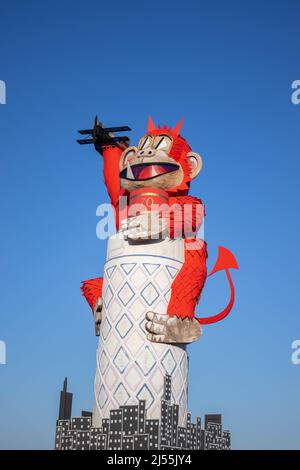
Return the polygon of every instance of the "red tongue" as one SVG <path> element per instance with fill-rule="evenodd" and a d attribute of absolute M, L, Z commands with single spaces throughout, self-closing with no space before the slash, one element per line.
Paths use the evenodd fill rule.
<path fill-rule="evenodd" d="M 140 171 L 138 175 L 138 179 L 145 179 L 150 178 L 157 175 L 165 173 L 167 171 L 160 165 L 150 165 L 148 166 L 147 166 Z"/>

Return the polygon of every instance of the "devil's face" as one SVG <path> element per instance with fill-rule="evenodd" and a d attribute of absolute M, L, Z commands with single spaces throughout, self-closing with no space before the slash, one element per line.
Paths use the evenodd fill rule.
<path fill-rule="evenodd" d="M 184 171 L 180 162 L 174 159 L 169 153 L 173 143 L 173 138 L 169 135 L 163 133 L 156 135 L 146 134 L 141 138 L 137 147 L 129 147 L 123 152 L 120 163 L 120 179 L 121 187 L 130 191 L 134 189 L 145 187 L 152 187 L 164 189 L 174 188 L 180 186 L 184 178 Z"/>

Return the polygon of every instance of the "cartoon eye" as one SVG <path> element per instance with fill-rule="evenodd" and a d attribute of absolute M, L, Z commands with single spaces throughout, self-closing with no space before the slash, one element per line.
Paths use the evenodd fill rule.
<path fill-rule="evenodd" d="M 142 150 L 150 146 L 152 141 L 152 138 L 148 135 L 144 137 L 140 140 L 139 145 L 139 150 Z"/>
<path fill-rule="evenodd" d="M 168 150 L 172 142 L 172 139 L 167 136 L 158 136 L 155 140 L 154 144 L 154 148 L 157 150 Z"/>

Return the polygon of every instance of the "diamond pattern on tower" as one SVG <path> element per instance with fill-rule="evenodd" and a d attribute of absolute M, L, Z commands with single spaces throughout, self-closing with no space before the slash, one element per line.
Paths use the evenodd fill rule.
<path fill-rule="evenodd" d="M 131 329 L 133 325 L 133 324 L 128 317 L 126 313 L 123 314 L 123 315 L 118 321 L 116 325 L 116 330 L 122 339 L 123 339 L 127 336 Z"/>
<path fill-rule="evenodd" d="M 139 391 L 136 396 L 137 399 L 140 400 L 146 400 L 146 410 L 148 410 L 150 408 L 154 401 L 154 397 L 152 391 L 151 393 L 150 387 L 146 384 L 144 384 Z"/>
<path fill-rule="evenodd" d="M 134 296 L 134 292 L 132 288 L 130 286 L 128 282 L 125 282 L 121 289 L 119 290 L 118 295 L 118 296 L 120 300 L 124 306 L 127 306 Z"/>
<path fill-rule="evenodd" d="M 110 367 L 105 376 L 105 380 L 108 390 L 112 390 L 117 381 L 118 377 L 113 367 Z"/>
<path fill-rule="evenodd" d="M 135 331 L 131 334 L 131 335 L 127 337 L 125 342 L 126 348 L 133 357 L 135 356 L 145 343 L 144 338 L 144 334 L 140 334 L 139 332 Z"/>
<path fill-rule="evenodd" d="M 127 366 L 129 362 L 129 357 L 126 351 L 122 346 L 121 346 L 115 356 L 113 362 L 116 366 L 121 374 L 122 373 L 123 373 Z"/>
<path fill-rule="evenodd" d="M 116 268 L 116 265 L 115 265 L 113 266 L 112 266 L 106 269 L 106 273 L 108 278 L 110 279 L 113 273 Z"/>
<path fill-rule="evenodd" d="M 107 402 L 108 396 L 104 386 L 105 385 L 101 385 L 98 397 L 98 402 L 100 406 L 100 408 L 103 408 L 106 402 Z"/>
<path fill-rule="evenodd" d="M 95 381 L 95 391 L 96 405 L 94 409 L 94 422 L 100 424 L 101 418 L 109 418 L 110 410 L 124 404 L 135 404 L 137 399 L 146 399 L 147 416 L 150 420 L 160 418 L 160 402 L 163 392 L 164 377 L 167 372 L 172 374 L 172 395 L 174 402 L 180 403 L 179 418 L 179 425 L 183 424 L 184 414 L 187 409 L 187 354 L 183 347 L 178 346 L 152 343 L 146 339 L 145 322 L 146 312 L 150 310 L 165 314 L 167 307 L 167 301 L 166 294 L 170 292 L 171 283 L 181 265 L 179 261 L 147 256 L 138 255 L 129 257 L 123 256 L 107 262 L 105 270 L 105 285 L 103 315 L 100 340 L 97 355 L 97 369 Z"/>
<path fill-rule="evenodd" d="M 114 397 L 118 405 L 118 406 L 125 405 L 128 401 L 130 396 L 127 391 L 123 383 L 119 383 L 119 384 L 114 393 Z"/>
<path fill-rule="evenodd" d="M 144 288 L 141 292 L 141 295 L 147 304 L 147 305 L 152 306 L 155 301 L 159 297 L 159 293 L 152 282 L 149 282 Z"/>
<path fill-rule="evenodd" d="M 143 263 L 143 265 L 147 272 L 150 276 L 152 275 L 159 269 L 160 265 L 161 264 L 147 263 Z"/>
<path fill-rule="evenodd" d="M 144 283 L 145 285 L 149 279 L 149 277 L 144 271 L 141 267 L 138 267 L 130 277 L 131 285 L 135 287 L 135 290 L 138 290 L 143 287 Z"/>
<path fill-rule="evenodd" d="M 156 363 L 156 358 L 152 352 L 150 348 L 151 347 L 146 346 L 140 353 L 137 357 L 136 362 L 140 368 L 140 369 L 143 373 L 143 374 L 147 376 L 151 371 Z"/>
<path fill-rule="evenodd" d="M 174 358 L 174 356 L 170 348 L 167 351 L 161 360 L 161 364 L 162 364 L 165 370 L 168 375 L 172 375 L 176 367 L 176 362 Z"/>
<path fill-rule="evenodd" d="M 107 355 L 105 352 L 105 350 L 102 350 L 100 357 L 99 365 L 101 373 L 104 374 L 108 366 L 109 362 Z"/>
<path fill-rule="evenodd" d="M 167 284 L 169 279 L 165 271 L 164 270 L 160 270 L 155 276 L 154 279 L 156 283 L 161 291 L 165 291 L 165 287 Z"/>
<path fill-rule="evenodd" d="M 132 271 L 136 265 L 138 263 L 122 263 L 121 266 L 122 269 L 126 275 L 129 275 Z"/>
<path fill-rule="evenodd" d="M 186 404 L 186 391 L 184 390 L 182 390 L 179 400 L 179 406 L 182 408 L 184 408 Z"/>
<path fill-rule="evenodd" d="M 125 376 L 125 380 L 130 389 L 134 392 L 135 392 L 141 383 L 142 383 L 143 379 L 142 375 L 137 368 L 136 368 L 134 364 L 127 372 Z"/>
<path fill-rule="evenodd" d="M 172 266 L 170 266 L 166 265 L 166 269 L 172 280 L 173 279 L 174 279 L 177 274 L 179 270 L 179 269 Z"/>
<path fill-rule="evenodd" d="M 110 284 L 113 290 L 115 290 L 119 288 L 122 283 L 124 279 L 124 274 L 121 269 L 117 268 L 118 269 L 115 269 L 110 279 Z"/>
<path fill-rule="evenodd" d="M 103 339 L 106 340 L 111 330 L 111 325 L 109 321 L 107 316 L 106 316 L 103 321 L 101 326 Z"/>
<path fill-rule="evenodd" d="M 106 291 L 105 290 L 104 301 L 104 305 L 107 310 L 108 308 L 110 303 L 113 297 L 113 292 L 110 286 L 108 284 Z"/>

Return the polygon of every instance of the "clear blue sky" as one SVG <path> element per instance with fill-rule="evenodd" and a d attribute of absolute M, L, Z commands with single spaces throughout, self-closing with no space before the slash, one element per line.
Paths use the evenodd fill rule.
<path fill-rule="evenodd" d="M 184 115 L 185 121 L 182 133 L 203 157 L 203 172 L 193 184 L 191 194 L 204 200 L 207 213 L 205 229 L 209 252 L 209 267 L 213 267 L 219 243 L 231 249 L 239 260 L 240 270 L 233 273 L 237 291 L 237 302 L 230 317 L 218 325 L 205 326 L 202 340 L 190 348 L 190 408 L 194 417 L 209 412 L 223 412 L 225 426 L 232 430 L 234 448 L 300 448 L 300 366 L 291 365 L 291 342 L 300 338 L 299 300 L 299 149 L 300 107 L 291 103 L 291 83 L 300 77 L 299 1 L 295 0 L 277 1 L 164 1 L 138 2 L 62 1 L 45 2 L 13 0 L 1 3 L 0 33 L 1 79 L 7 84 L 7 105 L 0 105 L 1 279 L 0 339 L 7 343 L 7 366 L 0 365 L 0 448 L 53 448 L 60 387 L 65 376 L 69 377 L 71 391 L 75 393 L 74 414 L 92 407 L 96 344 L 91 315 L 79 291 L 81 280 L 101 275 L 107 243 L 96 239 L 96 206 L 107 199 L 102 176 L 101 158 L 92 149 L 76 145 L 76 130 L 90 125 L 96 112 L 107 125 L 131 125 L 134 144 L 146 129 L 147 116 L 151 114 L 155 122 L 173 125 Z M 227 303 L 228 289 L 224 274 L 208 280 L 200 310 L 202 315 L 214 314 Z"/>

